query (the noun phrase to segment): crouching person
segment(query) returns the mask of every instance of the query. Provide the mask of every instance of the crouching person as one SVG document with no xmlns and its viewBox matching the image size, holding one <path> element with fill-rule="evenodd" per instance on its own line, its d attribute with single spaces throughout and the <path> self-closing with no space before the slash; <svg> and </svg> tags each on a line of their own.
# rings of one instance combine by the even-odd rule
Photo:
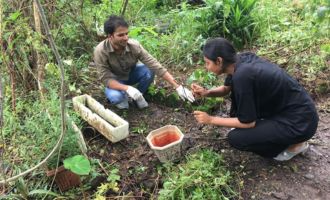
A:
<svg viewBox="0 0 330 200">
<path fill-rule="evenodd" d="M 121 17 L 113 15 L 108 18 L 104 24 L 104 31 L 107 35 L 106 39 L 97 45 L 94 51 L 94 61 L 101 80 L 105 87 L 105 94 L 110 103 L 121 109 L 129 109 L 128 97 L 131 97 L 136 103 L 139 108 L 143 108 L 148 107 L 148 103 L 144 99 L 143 95 L 153 81 L 155 74 L 170 83 L 182 99 L 193 102 L 194 98 L 190 90 L 177 83 L 171 74 L 153 57 L 145 50 L 139 42 L 128 37 L 128 23 Z M 136 88 L 132 85 L 137 85 L 137 88 Z"/>
</svg>

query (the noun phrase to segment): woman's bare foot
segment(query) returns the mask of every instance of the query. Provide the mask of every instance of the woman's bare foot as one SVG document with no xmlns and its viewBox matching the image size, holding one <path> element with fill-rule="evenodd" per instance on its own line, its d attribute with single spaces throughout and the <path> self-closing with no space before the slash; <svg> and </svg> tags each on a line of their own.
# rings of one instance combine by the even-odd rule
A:
<svg viewBox="0 0 330 200">
<path fill-rule="evenodd" d="M 301 142 L 301 143 L 290 145 L 287 149 L 287 151 L 295 153 L 293 152 L 295 152 L 299 151 L 302 147 L 306 145 L 306 142 Z"/>
<path fill-rule="evenodd" d="M 303 153 L 307 151 L 309 147 L 308 143 L 307 142 L 303 142 L 301 143 L 300 143 L 289 146 L 289 148 L 288 148 L 279 154 L 275 157 L 274 158 L 275 160 L 280 161 L 285 161 L 289 160 L 295 156 L 301 153 Z"/>
</svg>

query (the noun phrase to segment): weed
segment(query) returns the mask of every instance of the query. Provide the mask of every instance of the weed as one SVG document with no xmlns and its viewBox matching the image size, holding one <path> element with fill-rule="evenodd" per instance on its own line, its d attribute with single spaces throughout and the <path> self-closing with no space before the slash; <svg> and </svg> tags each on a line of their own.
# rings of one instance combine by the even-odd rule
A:
<svg viewBox="0 0 330 200">
<path fill-rule="evenodd" d="M 252 16 L 253 11 L 255 7 L 256 0 L 226 0 L 221 2 L 219 1 L 208 1 L 208 6 L 210 6 L 210 12 L 207 17 L 208 27 L 205 32 L 207 37 L 213 37 L 220 36 L 225 37 L 233 42 L 237 48 L 242 48 L 245 44 L 249 44 L 255 37 L 257 32 L 256 29 L 256 22 Z"/>
<path fill-rule="evenodd" d="M 107 181 L 112 182 L 116 182 L 120 180 L 119 170 L 118 168 L 114 168 L 110 170 L 110 173 L 108 177 L 107 176 Z"/>
<path fill-rule="evenodd" d="M 217 98 L 204 98 L 196 101 L 196 103 L 192 105 L 192 109 L 195 110 L 201 111 L 208 112 L 214 111 L 215 109 L 220 107 L 220 103 L 221 105 L 223 102 L 223 98 L 219 98 L 221 97 Z"/>
<path fill-rule="evenodd" d="M 105 194 L 110 190 L 110 191 L 117 192 L 119 191 L 118 182 L 120 179 L 119 173 L 119 169 L 115 168 L 111 169 L 109 174 L 107 178 L 107 180 L 108 182 L 100 184 L 102 185 L 98 187 L 96 192 L 95 193 L 95 200 L 105 200 L 106 198 Z"/>
<path fill-rule="evenodd" d="M 148 125 L 147 124 L 143 122 L 144 123 L 142 123 L 137 127 L 133 127 L 132 129 L 132 133 L 143 134 L 145 134 L 148 129 Z"/>
<path fill-rule="evenodd" d="M 166 172 L 167 170 L 168 175 L 164 182 L 164 188 L 159 193 L 159 199 L 222 199 L 232 199 L 237 195 L 232 186 L 233 178 L 230 172 L 225 167 L 223 159 L 221 156 L 209 150 L 204 150 L 187 157 L 187 162 L 179 165 L 180 166 L 167 166 Z"/>
<path fill-rule="evenodd" d="M 217 85 L 221 85 L 221 81 L 217 78 L 217 76 L 212 73 L 207 71 L 204 69 L 197 69 L 188 77 L 187 82 L 187 84 L 190 85 L 193 83 L 196 83 L 208 89 L 209 89 Z"/>
<path fill-rule="evenodd" d="M 277 1 L 265 0 L 257 3 L 259 12 L 254 13 L 254 17 L 259 22 L 260 36 L 257 42 L 258 50 L 257 54 L 266 57 L 273 62 L 285 67 L 288 72 L 295 77 L 298 76 L 303 78 L 301 83 L 306 86 L 310 86 L 309 90 L 312 92 L 326 92 L 329 84 L 330 84 L 326 77 L 329 72 L 326 71 L 327 66 L 328 54 L 324 51 L 323 47 L 330 43 L 329 38 L 329 21 L 326 19 L 329 13 L 326 9 L 319 13 L 319 8 L 329 8 L 329 3 L 323 0 L 310 2 L 306 0 L 298 1 Z"/>
<path fill-rule="evenodd" d="M 187 84 L 190 85 L 193 83 L 196 83 L 208 89 L 210 89 L 215 86 L 220 85 L 224 82 L 212 73 L 207 71 L 204 69 L 196 69 L 188 78 L 187 80 Z M 207 112 L 211 111 L 218 106 L 223 102 L 223 98 L 218 97 L 220 98 L 207 98 L 197 99 L 195 103 L 190 106 L 193 110 L 197 110 Z"/>
</svg>

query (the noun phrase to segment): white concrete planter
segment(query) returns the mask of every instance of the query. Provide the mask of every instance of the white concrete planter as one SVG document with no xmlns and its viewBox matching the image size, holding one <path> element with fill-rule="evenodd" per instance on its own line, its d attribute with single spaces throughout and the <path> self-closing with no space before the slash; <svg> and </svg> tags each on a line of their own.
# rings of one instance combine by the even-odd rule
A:
<svg viewBox="0 0 330 200">
<path fill-rule="evenodd" d="M 175 160 L 181 157 L 181 143 L 183 139 L 184 135 L 183 134 L 177 126 L 172 125 L 168 125 L 152 131 L 151 131 L 146 138 L 150 147 L 151 147 L 159 159 L 163 163 Z"/>
<path fill-rule="evenodd" d="M 129 126 L 128 122 L 123 119 L 115 113 L 108 109 L 105 109 L 103 105 L 102 105 L 90 96 L 85 94 L 85 95 L 78 96 L 73 98 L 73 105 L 76 112 L 78 112 L 81 117 L 96 129 L 109 140 L 112 142 L 117 142 L 127 137 L 129 133 Z"/>
</svg>

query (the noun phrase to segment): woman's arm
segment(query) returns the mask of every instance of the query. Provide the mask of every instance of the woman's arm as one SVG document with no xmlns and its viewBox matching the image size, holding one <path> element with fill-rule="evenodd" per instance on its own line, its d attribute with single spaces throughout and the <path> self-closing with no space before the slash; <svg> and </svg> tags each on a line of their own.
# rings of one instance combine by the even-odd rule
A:
<svg viewBox="0 0 330 200">
<path fill-rule="evenodd" d="M 210 89 L 208 93 L 208 97 L 220 97 L 225 96 L 230 93 L 231 87 L 229 86 L 222 86 L 212 89 Z"/>
<path fill-rule="evenodd" d="M 195 84 L 191 84 L 191 87 L 194 95 L 200 97 L 221 97 L 227 95 L 230 91 L 231 90 L 230 86 L 222 86 L 208 90 L 199 85 Z"/>
<path fill-rule="evenodd" d="M 202 124 L 210 124 L 214 125 L 227 127 L 234 128 L 251 128 L 255 127 L 255 121 L 248 123 L 242 123 L 237 119 L 239 118 L 225 118 L 213 116 L 211 116 L 204 112 L 198 111 L 194 111 L 194 115 L 197 121 Z"/>
</svg>

